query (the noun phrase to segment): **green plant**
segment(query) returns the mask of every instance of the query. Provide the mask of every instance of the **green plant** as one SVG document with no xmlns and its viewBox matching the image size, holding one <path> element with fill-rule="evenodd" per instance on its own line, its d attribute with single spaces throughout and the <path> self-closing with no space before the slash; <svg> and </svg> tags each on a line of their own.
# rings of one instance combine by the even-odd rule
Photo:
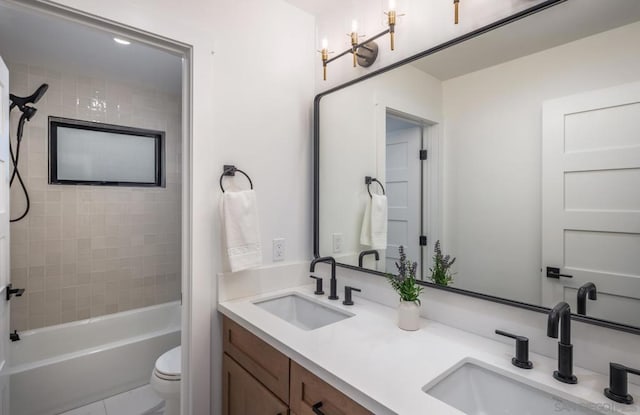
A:
<svg viewBox="0 0 640 415">
<path fill-rule="evenodd" d="M 433 266 L 430 270 L 432 274 L 430 278 L 435 284 L 447 286 L 453 283 L 453 274 L 451 272 L 451 267 L 455 262 L 456 258 L 455 257 L 451 259 L 450 255 L 443 256 L 440 245 L 440 240 L 436 241 L 434 249 Z"/>
<path fill-rule="evenodd" d="M 399 295 L 402 301 L 409 302 L 413 302 L 419 305 L 422 304 L 419 297 L 423 290 L 423 287 L 417 284 L 415 278 L 417 266 L 417 262 L 412 262 L 408 260 L 404 251 L 404 247 L 400 245 L 399 249 L 400 261 L 395 263 L 398 271 L 398 275 L 391 274 L 387 274 L 387 277 L 391 285 Z"/>
</svg>

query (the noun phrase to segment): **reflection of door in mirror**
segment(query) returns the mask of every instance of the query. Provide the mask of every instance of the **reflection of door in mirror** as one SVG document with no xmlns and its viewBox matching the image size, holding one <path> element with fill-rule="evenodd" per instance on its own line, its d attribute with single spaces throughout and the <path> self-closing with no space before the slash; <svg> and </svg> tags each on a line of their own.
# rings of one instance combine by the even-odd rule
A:
<svg viewBox="0 0 640 415">
<path fill-rule="evenodd" d="M 397 273 L 395 262 L 399 260 L 398 249 L 401 245 L 405 247 L 405 252 L 410 260 L 418 262 L 417 277 L 421 278 L 422 265 L 419 238 L 421 234 L 421 204 L 423 188 L 422 182 L 420 152 L 422 148 L 423 127 L 410 120 L 387 114 L 386 121 L 386 155 L 385 176 L 388 204 L 388 243 L 385 255 L 385 272 Z"/>
<path fill-rule="evenodd" d="M 362 267 L 371 270 L 395 272 L 397 248 L 401 243 L 414 251 L 408 253 L 409 260 L 421 263 L 421 271 L 428 267 L 428 257 L 423 262 L 421 251 L 430 252 L 432 247 L 419 245 L 421 230 L 430 231 L 428 243 L 435 242 L 440 220 L 436 197 L 430 198 L 426 190 L 439 188 L 438 156 L 441 137 L 441 88 L 436 79 L 415 68 L 409 66 L 327 95 L 321 100 L 320 135 L 318 154 L 319 164 L 319 224 L 318 247 L 320 256 L 333 255 L 340 264 L 356 266 L 362 261 Z M 387 192 L 388 204 L 387 238 L 389 249 L 378 249 L 380 259 L 376 262 L 374 254 L 367 254 L 373 247 L 361 243 L 361 231 L 366 207 L 370 197 L 364 179 L 367 175 L 381 181 Z M 402 118 L 419 133 L 417 140 L 401 150 L 400 137 L 387 142 L 387 114 Z M 433 155 L 427 164 L 419 162 L 419 151 L 423 147 Z M 391 177 L 387 169 L 387 157 L 392 164 L 393 175 L 404 170 L 405 178 Z M 371 192 L 382 194 L 378 184 L 371 183 Z M 409 93 L 417 89 L 425 93 L 414 97 Z M 336 238 L 343 240 L 340 244 L 333 243 Z M 409 158 L 413 167 L 407 170 Z M 386 261 L 386 254 L 394 255 Z M 409 173 L 411 184 L 407 183 Z"/>
<path fill-rule="evenodd" d="M 543 266 L 561 267 L 559 276 L 546 277 L 546 267 L 542 277 L 543 305 L 550 306 L 560 301 L 568 301 L 575 313 L 579 288 L 590 282 L 597 288 L 597 299 L 583 306 L 583 314 L 640 327 L 640 286 L 638 282 L 640 274 L 640 222 L 637 217 L 640 210 L 640 128 L 637 121 L 640 117 L 640 83 L 632 83 L 601 90 L 592 91 L 545 102 L 543 121 L 543 229 L 542 240 Z"/>
</svg>

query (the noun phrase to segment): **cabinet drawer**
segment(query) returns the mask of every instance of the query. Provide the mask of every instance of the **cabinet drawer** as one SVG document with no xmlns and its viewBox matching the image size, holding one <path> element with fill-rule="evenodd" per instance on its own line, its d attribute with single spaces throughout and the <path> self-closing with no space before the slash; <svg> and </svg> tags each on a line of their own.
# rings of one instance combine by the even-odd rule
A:
<svg viewBox="0 0 640 415">
<path fill-rule="evenodd" d="M 254 378 L 238 364 L 225 353 L 223 356 L 223 415 L 287 415 L 288 411 L 287 406 L 283 403 L 264 386 Z"/>
<path fill-rule="evenodd" d="M 373 414 L 361 406 L 296 363 L 291 361 L 291 377 L 290 410 L 299 415 L 315 415 L 312 407 L 321 402 L 320 412 L 326 415 L 368 415 Z"/>
<path fill-rule="evenodd" d="M 224 338 L 223 343 L 224 351 L 255 377 L 285 403 L 289 404 L 289 358 L 284 355 L 227 317 L 223 318 L 223 332 Z"/>
</svg>

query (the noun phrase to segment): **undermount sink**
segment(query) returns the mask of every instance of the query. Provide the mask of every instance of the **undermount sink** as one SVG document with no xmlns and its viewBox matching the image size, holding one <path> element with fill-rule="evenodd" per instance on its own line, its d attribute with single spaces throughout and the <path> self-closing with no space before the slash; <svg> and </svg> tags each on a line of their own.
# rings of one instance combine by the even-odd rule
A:
<svg viewBox="0 0 640 415">
<path fill-rule="evenodd" d="M 601 415 L 600 413 L 575 403 L 535 388 L 486 368 L 467 360 L 460 366 L 452 370 L 442 378 L 423 387 L 424 392 L 469 415 L 545 415 L 557 413 L 569 413 L 573 415 Z"/>
<path fill-rule="evenodd" d="M 254 302 L 255 305 L 272 314 L 304 330 L 313 330 L 345 319 L 353 316 L 353 314 L 329 307 L 316 301 L 294 293 L 278 297 Z"/>
</svg>

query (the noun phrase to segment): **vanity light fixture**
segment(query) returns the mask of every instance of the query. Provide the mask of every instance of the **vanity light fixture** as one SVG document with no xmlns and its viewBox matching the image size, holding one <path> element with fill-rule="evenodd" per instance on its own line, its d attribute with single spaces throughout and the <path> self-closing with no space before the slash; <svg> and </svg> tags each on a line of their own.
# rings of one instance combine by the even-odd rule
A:
<svg viewBox="0 0 640 415">
<path fill-rule="evenodd" d="M 352 22 L 351 32 L 347 35 L 351 38 L 351 48 L 346 50 L 329 60 L 329 54 L 334 53 L 329 51 L 328 46 L 328 42 L 325 37 L 322 41 L 322 49 L 320 50 L 323 68 L 323 80 L 327 80 L 327 65 L 337 59 L 347 54 L 351 53 L 353 57 L 353 67 L 361 66 L 368 67 L 374 63 L 378 54 L 378 45 L 374 40 L 388 33 L 390 34 L 390 49 L 395 51 L 395 28 L 397 16 L 403 16 L 396 13 L 396 0 L 389 0 L 389 4 L 388 11 L 384 13 L 387 15 L 388 29 L 383 31 L 363 42 L 360 42 L 360 38 L 365 36 L 358 33 L 358 23 L 355 19 Z"/>
<path fill-rule="evenodd" d="M 458 24 L 459 22 L 459 4 L 460 0 L 453 0 L 454 6 L 454 24 Z"/>
</svg>

